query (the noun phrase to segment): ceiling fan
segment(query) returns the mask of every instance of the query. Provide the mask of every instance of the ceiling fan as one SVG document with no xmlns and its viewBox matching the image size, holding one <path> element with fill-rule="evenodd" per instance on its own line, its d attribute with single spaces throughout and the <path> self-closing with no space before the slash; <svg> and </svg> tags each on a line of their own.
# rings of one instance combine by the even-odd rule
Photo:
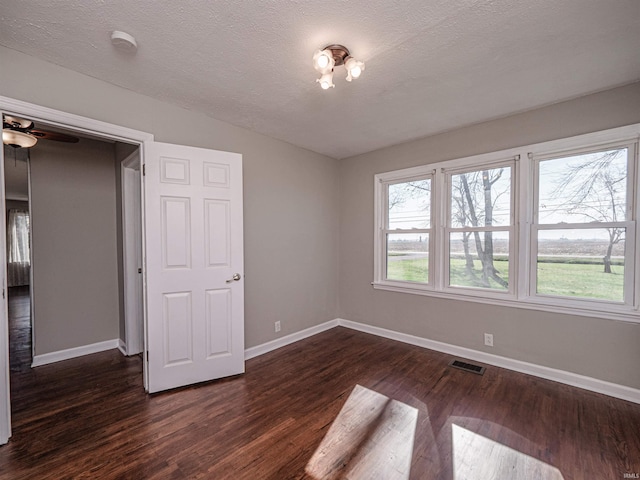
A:
<svg viewBox="0 0 640 480">
<path fill-rule="evenodd" d="M 77 143 L 79 138 L 69 135 L 61 133 L 38 129 L 36 129 L 33 121 L 12 116 L 3 115 L 3 125 L 2 136 L 4 144 L 17 148 L 31 148 L 37 143 L 38 139 L 50 140 L 71 143 Z"/>
</svg>

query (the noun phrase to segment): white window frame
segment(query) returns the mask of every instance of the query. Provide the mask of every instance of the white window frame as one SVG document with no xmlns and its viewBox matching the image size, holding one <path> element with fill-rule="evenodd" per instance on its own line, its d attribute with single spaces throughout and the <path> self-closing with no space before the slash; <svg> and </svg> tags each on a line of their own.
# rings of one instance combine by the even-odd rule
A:
<svg viewBox="0 0 640 480">
<path fill-rule="evenodd" d="M 382 253 L 375 256 L 374 263 L 375 278 L 379 279 L 378 284 L 405 289 L 412 291 L 416 290 L 421 291 L 433 290 L 433 281 L 434 257 L 433 253 L 434 237 L 437 231 L 434 224 L 435 220 L 433 201 L 436 188 L 433 169 L 419 167 L 414 169 L 406 169 L 385 174 L 376 181 L 375 190 L 376 234 L 374 238 L 374 250 Z M 387 250 L 386 237 L 388 233 L 418 233 L 422 231 L 429 232 L 429 259 L 428 263 L 429 273 L 428 283 L 394 280 L 387 280 Z M 431 208 L 429 229 L 411 230 L 388 230 L 388 189 L 389 185 L 419 180 L 431 179 L 431 193 L 430 204 Z"/>
<path fill-rule="evenodd" d="M 502 296 L 513 297 L 516 290 L 517 280 L 515 276 L 514 260 L 517 256 L 517 237 L 515 228 L 517 211 L 516 193 L 517 165 L 518 156 L 496 162 L 486 163 L 479 165 L 468 165 L 463 168 L 442 168 L 441 172 L 444 177 L 443 181 L 446 186 L 446 198 L 439 199 L 446 202 L 443 222 L 444 237 L 441 243 L 442 247 L 444 264 L 441 271 L 443 279 L 442 290 L 446 292 L 465 292 L 471 295 L 484 295 L 488 292 Z M 450 233 L 466 232 L 505 231 L 509 233 L 509 285 L 507 290 L 450 285 Z M 508 226 L 476 227 L 451 227 L 451 212 L 452 187 L 451 176 L 464 173 L 469 173 L 500 168 L 503 167 L 510 167 L 510 220 Z"/>
<path fill-rule="evenodd" d="M 530 254 L 529 298 L 533 301 L 539 301 L 554 305 L 574 305 L 578 307 L 584 303 L 603 304 L 614 307 L 624 305 L 632 308 L 635 302 L 634 278 L 640 278 L 634 275 L 634 267 L 636 255 L 635 237 L 636 231 L 635 227 L 637 215 L 634 186 L 636 177 L 637 141 L 628 140 L 624 141 L 591 146 L 587 148 L 581 148 L 535 155 L 529 155 L 532 162 L 533 178 L 533 197 L 532 201 L 533 213 L 530 228 L 531 247 Z M 539 168 L 542 161 L 557 159 L 582 154 L 595 153 L 620 148 L 627 148 L 627 163 L 626 212 L 624 221 L 610 222 L 581 222 L 556 224 L 544 223 L 539 223 L 538 215 L 539 197 Z M 537 269 L 538 235 L 539 231 L 600 229 L 613 227 L 625 228 L 625 248 L 623 301 L 586 298 L 579 298 L 537 293 Z"/>
<path fill-rule="evenodd" d="M 404 178 L 396 178 L 382 182 L 382 187 L 384 192 L 382 201 L 384 202 L 382 215 L 383 215 L 381 235 L 380 241 L 382 242 L 385 254 L 385 258 L 381 266 L 382 270 L 382 274 L 381 278 L 386 279 L 388 274 L 387 269 L 388 263 L 387 250 L 388 246 L 386 237 L 390 234 L 418 234 L 425 233 L 429 235 L 428 262 L 428 282 L 423 282 L 388 280 L 392 282 L 400 282 L 403 284 L 431 287 L 433 284 L 433 265 L 434 259 L 433 254 L 434 234 L 434 219 L 432 201 L 433 201 L 434 179 L 434 171 L 428 174 Z M 430 180 L 430 197 L 429 228 L 413 229 L 389 229 L 389 215 L 388 194 L 389 186 L 404 183 L 423 180 Z"/>
<path fill-rule="evenodd" d="M 520 308 L 570 314 L 640 323 L 640 249 L 635 247 L 636 239 L 640 239 L 640 223 L 638 219 L 640 191 L 639 156 L 640 123 L 608 130 L 468 157 L 429 164 L 375 175 L 374 184 L 375 200 L 374 231 L 374 277 L 372 285 L 376 289 Z M 626 229 L 625 274 L 625 303 L 536 294 L 537 228 L 534 222 L 534 215 L 537 208 L 537 161 L 589 151 L 613 147 L 629 147 L 628 181 L 632 186 L 627 201 L 630 211 L 624 223 Z M 512 220 L 510 233 L 509 292 L 483 288 L 453 287 L 448 286 L 449 245 L 449 188 L 446 177 L 453 172 L 475 171 L 511 162 L 512 167 Z M 425 177 L 432 175 L 431 201 L 432 217 L 429 250 L 429 283 L 386 280 L 386 234 L 385 229 L 386 185 Z M 561 224 L 564 228 L 570 228 L 571 224 Z M 604 224 L 598 224 L 596 228 L 602 228 Z"/>
</svg>

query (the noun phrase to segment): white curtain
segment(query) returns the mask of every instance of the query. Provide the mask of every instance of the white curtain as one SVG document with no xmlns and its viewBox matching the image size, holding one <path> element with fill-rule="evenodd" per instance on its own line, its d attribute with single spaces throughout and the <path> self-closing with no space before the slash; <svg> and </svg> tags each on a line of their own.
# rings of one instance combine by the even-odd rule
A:
<svg viewBox="0 0 640 480">
<path fill-rule="evenodd" d="M 30 259 L 29 230 L 29 212 L 18 209 L 10 209 L 8 214 L 7 231 L 7 279 L 9 287 L 18 286 L 29 285 Z"/>
</svg>

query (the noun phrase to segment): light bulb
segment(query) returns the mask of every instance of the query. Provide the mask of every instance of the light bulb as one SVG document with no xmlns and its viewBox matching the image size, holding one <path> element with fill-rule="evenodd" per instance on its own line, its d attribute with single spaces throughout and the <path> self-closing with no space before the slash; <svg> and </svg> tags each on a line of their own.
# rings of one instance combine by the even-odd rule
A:
<svg viewBox="0 0 640 480">
<path fill-rule="evenodd" d="M 351 81 L 358 78 L 361 74 L 365 67 L 364 62 L 358 61 L 352 57 L 349 57 L 345 63 L 345 67 L 347 70 L 347 81 Z"/>
<path fill-rule="evenodd" d="M 313 60 L 313 64 L 315 69 L 321 73 L 325 74 L 331 71 L 335 65 L 335 61 L 332 52 L 328 49 L 323 50 L 318 50 L 314 53 Z"/>
<path fill-rule="evenodd" d="M 329 65 L 329 58 L 325 55 L 323 54 L 318 57 L 317 64 L 319 68 L 324 69 Z"/>
<path fill-rule="evenodd" d="M 320 85 L 322 89 L 326 90 L 330 88 L 334 88 L 335 86 L 333 83 L 333 72 L 323 74 L 319 79 L 316 80 Z"/>
</svg>

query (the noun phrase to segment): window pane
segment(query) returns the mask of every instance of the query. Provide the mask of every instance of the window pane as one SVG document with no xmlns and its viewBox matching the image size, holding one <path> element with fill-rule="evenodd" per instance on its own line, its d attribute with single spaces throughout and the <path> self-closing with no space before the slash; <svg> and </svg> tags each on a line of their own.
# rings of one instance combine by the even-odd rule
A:
<svg viewBox="0 0 640 480">
<path fill-rule="evenodd" d="M 509 232 L 456 232 L 450 234 L 450 286 L 485 288 L 501 290 L 508 290 L 509 258 Z"/>
<path fill-rule="evenodd" d="M 511 221 L 511 167 L 502 167 L 493 169 L 451 175 L 450 221 L 451 227 L 480 226 L 509 226 Z"/>
<path fill-rule="evenodd" d="M 392 280 L 397 280 L 428 283 L 429 274 L 428 269 L 429 235 L 424 233 L 420 234 L 387 234 L 387 279 Z"/>
<path fill-rule="evenodd" d="M 430 209 L 431 179 L 424 179 L 409 182 L 390 184 L 388 187 L 388 229 L 406 229 L 419 228 L 421 229 L 430 228 Z"/>
<path fill-rule="evenodd" d="M 626 216 L 627 164 L 627 149 L 624 148 L 541 161 L 539 165 L 539 223 L 579 223 L 624 221 Z"/>
<path fill-rule="evenodd" d="M 538 231 L 537 278 L 537 292 L 542 294 L 623 301 L 624 283 L 625 228 L 612 228 L 610 229 L 575 229 Z"/>
<path fill-rule="evenodd" d="M 26 212 L 22 212 L 15 209 L 10 209 L 9 212 L 7 226 L 7 259 L 8 263 L 30 263 L 29 221 L 29 214 Z"/>
</svg>

